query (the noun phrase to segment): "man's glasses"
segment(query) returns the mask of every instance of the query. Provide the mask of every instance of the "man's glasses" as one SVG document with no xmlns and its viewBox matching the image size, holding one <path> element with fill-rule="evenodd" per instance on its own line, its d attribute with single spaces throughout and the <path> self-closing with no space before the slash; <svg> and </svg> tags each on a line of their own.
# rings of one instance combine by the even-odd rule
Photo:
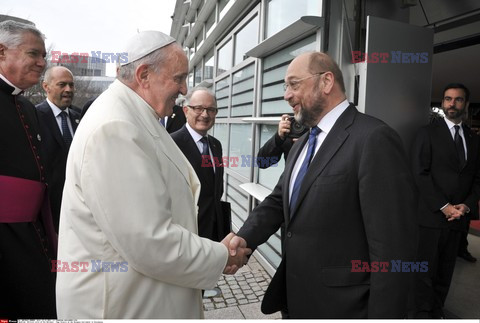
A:
<svg viewBox="0 0 480 323">
<path fill-rule="evenodd" d="M 304 78 L 299 79 L 284 83 L 283 85 L 284 91 L 288 91 L 287 90 L 289 87 L 292 91 L 296 91 L 300 87 L 300 83 L 304 81 L 305 80 L 312 78 L 316 76 L 319 76 L 327 72 L 319 72 L 321 73 L 316 73 Z"/>
<path fill-rule="evenodd" d="M 207 111 L 207 114 L 211 116 L 213 116 L 217 114 L 218 112 L 218 108 L 212 107 L 204 107 L 200 105 L 196 106 L 194 106 L 189 105 L 187 106 L 193 110 L 195 114 L 200 115 L 205 111 Z"/>
</svg>

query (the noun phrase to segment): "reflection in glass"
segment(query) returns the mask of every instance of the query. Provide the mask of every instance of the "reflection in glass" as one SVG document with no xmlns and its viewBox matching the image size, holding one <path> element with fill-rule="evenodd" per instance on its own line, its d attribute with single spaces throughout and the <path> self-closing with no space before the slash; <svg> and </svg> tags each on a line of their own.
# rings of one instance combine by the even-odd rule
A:
<svg viewBox="0 0 480 323">
<path fill-rule="evenodd" d="M 230 133 L 230 139 L 229 156 L 235 158 L 237 166 L 230 163 L 229 168 L 234 171 L 241 175 L 245 176 L 246 178 L 250 178 L 251 167 L 254 167 L 254 161 L 251 154 L 252 146 L 252 139 L 251 135 L 252 124 L 231 124 Z"/>
<path fill-rule="evenodd" d="M 282 155 L 278 163 L 273 165 L 266 169 L 259 169 L 259 183 L 269 189 L 273 190 L 278 181 L 278 180 L 283 172 L 285 164 L 284 160 L 284 156 Z M 260 148 L 276 133 L 278 129 L 278 125 L 261 125 L 260 136 Z"/>
<path fill-rule="evenodd" d="M 233 44 L 231 39 L 218 51 L 218 55 L 217 72 L 216 74 L 217 76 L 225 72 L 231 68 L 232 66 L 232 58 Z"/>
<path fill-rule="evenodd" d="M 258 32 L 259 20 L 257 15 L 252 20 L 237 33 L 235 37 L 236 41 L 235 42 L 235 54 L 234 65 L 236 65 L 243 61 L 245 57 L 244 54 L 249 50 L 254 47 L 258 44 Z"/>
<path fill-rule="evenodd" d="M 294 22 L 303 16 L 310 15 L 321 16 L 322 0 L 293 1 L 289 0 L 272 0 L 268 1 L 267 14 L 266 38 L 270 37 L 276 33 Z"/>
</svg>

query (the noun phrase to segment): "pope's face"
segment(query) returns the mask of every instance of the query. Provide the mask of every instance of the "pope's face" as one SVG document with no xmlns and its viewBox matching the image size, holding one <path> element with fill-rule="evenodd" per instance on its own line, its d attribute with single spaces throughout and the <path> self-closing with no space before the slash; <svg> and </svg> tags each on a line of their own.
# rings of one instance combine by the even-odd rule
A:
<svg viewBox="0 0 480 323">
<path fill-rule="evenodd" d="M 46 65 L 45 57 L 46 53 L 44 42 L 41 38 L 30 32 L 25 32 L 22 38 L 22 42 L 17 48 L 10 48 L 0 43 L 0 72 L 12 83 L 16 86 L 22 89 L 26 89 L 38 83 Z"/>
<path fill-rule="evenodd" d="M 187 91 L 186 79 L 188 75 L 188 60 L 181 48 L 175 45 L 169 45 L 168 48 L 167 58 L 157 72 L 150 68 L 149 75 L 149 85 L 145 92 L 145 99 L 156 112 L 159 117 L 169 116 L 173 113 L 173 109 L 176 100 L 179 94 L 186 95 Z"/>
</svg>

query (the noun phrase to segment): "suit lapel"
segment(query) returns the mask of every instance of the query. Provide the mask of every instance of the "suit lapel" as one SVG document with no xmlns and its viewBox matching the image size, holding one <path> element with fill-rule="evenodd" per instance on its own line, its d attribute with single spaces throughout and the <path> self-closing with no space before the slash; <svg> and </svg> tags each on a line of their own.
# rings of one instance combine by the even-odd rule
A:
<svg viewBox="0 0 480 323">
<path fill-rule="evenodd" d="M 475 149 L 471 131 L 469 127 L 464 124 L 463 123 L 463 128 L 465 140 L 466 141 L 467 153 L 467 160 L 465 164 L 465 168 L 470 162 L 471 161 L 476 160 L 476 158 L 478 151 Z"/>
<path fill-rule="evenodd" d="M 312 160 L 302 183 L 297 200 L 296 205 L 293 211 L 294 215 L 311 186 L 343 144 L 350 134 L 345 129 L 352 124 L 357 112 L 356 108 L 351 104 L 347 109 L 338 119 Z M 293 216 L 292 221 L 295 220 Z"/>
<path fill-rule="evenodd" d="M 45 120 L 47 124 L 48 129 L 51 129 L 51 132 L 53 136 L 57 142 L 62 148 L 62 149 L 67 150 L 67 147 L 64 141 L 57 122 L 52 110 L 46 101 L 45 100 L 45 104 L 41 109 L 45 114 Z"/>
<path fill-rule="evenodd" d="M 79 115 L 78 117 L 74 110 L 70 108 L 69 111 L 69 116 L 71 123 L 73 131 L 75 134 L 78 125 L 79 123 Z M 74 135 L 73 133 L 72 135 Z"/>
</svg>

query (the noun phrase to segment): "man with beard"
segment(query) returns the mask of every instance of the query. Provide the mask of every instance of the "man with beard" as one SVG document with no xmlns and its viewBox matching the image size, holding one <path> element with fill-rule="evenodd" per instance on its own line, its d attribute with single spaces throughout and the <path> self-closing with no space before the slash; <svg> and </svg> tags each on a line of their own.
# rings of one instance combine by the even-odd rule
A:
<svg viewBox="0 0 480 323">
<path fill-rule="evenodd" d="M 404 263 L 414 260 L 417 243 L 417 227 L 414 216 L 415 198 L 413 182 L 401 141 L 396 132 L 380 120 L 360 113 L 346 99 L 342 73 L 337 65 L 328 55 L 317 51 L 300 55 L 292 61 L 287 70 L 284 97 L 292 107 L 296 120 L 312 129 L 296 142 L 289 153 L 284 172 L 274 190 L 250 215 L 236 237 L 231 240 L 230 248 L 234 249 L 242 243 L 253 249 L 263 243 L 285 222 L 285 235 L 282 260 L 263 299 L 262 312 L 269 314 L 283 309 L 292 318 L 401 318 L 406 316 L 409 273 L 395 272 L 390 262 L 394 260 Z M 379 265 L 382 261 L 384 268 L 380 270 Z"/>
<path fill-rule="evenodd" d="M 34 26 L 12 21 L 0 22 L 0 243 L 0 318 L 17 319 L 43 318 L 52 319 L 56 317 L 55 302 L 55 275 L 50 271 L 52 259 L 56 257 L 56 237 L 53 227 L 46 191 L 44 160 L 40 150 L 41 142 L 37 116 L 34 106 L 21 93 L 37 83 L 46 65 L 45 58 L 46 54 L 43 34 Z"/>
<path fill-rule="evenodd" d="M 418 273 L 416 281 L 415 301 L 417 318 L 444 318 L 443 308 L 448 292 L 455 265 L 460 239 L 466 228 L 467 218 L 478 216 L 478 202 L 480 195 L 480 181 L 479 138 L 461 120 L 467 110 L 469 102 L 469 90 L 462 84 L 448 84 L 443 93 L 442 108 L 445 114 L 445 118 L 436 120 L 431 124 L 421 129 L 414 140 L 412 155 L 415 180 L 420 192 L 418 208 L 418 219 L 420 227 L 419 250 L 419 259 L 429 262 L 429 271 Z"/>
<path fill-rule="evenodd" d="M 49 184 L 49 195 L 55 229 L 58 233 L 58 228 L 63 187 L 65 180 L 65 173 L 67 156 L 73 136 L 80 119 L 80 114 L 73 109 L 72 103 L 74 95 L 74 83 L 73 76 L 70 70 L 65 67 L 59 66 L 55 66 L 47 69 L 42 85 L 47 95 L 47 99 L 36 106 L 38 111 L 40 127 L 43 140 L 43 149 L 46 167 L 47 180 Z"/>
</svg>

